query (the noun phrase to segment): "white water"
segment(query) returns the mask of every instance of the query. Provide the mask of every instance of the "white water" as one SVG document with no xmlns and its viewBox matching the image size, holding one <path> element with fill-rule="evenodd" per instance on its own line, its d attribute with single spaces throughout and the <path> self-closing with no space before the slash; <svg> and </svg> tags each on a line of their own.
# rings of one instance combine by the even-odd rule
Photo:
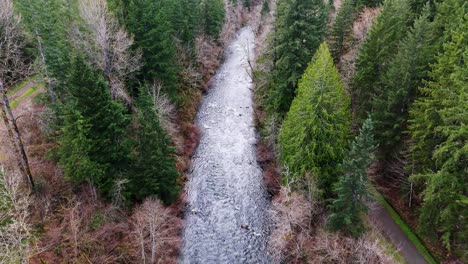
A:
<svg viewBox="0 0 468 264">
<path fill-rule="evenodd" d="M 188 201 L 181 263 L 269 263 L 266 253 L 267 229 L 266 219 L 269 204 L 263 182 L 261 170 L 257 162 L 255 149 L 256 135 L 253 120 L 252 82 L 248 60 L 253 60 L 254 48 L 254 33 L 247 27 L 240 30 L 237 36 L 225 52 L 226 59 L 214 78 L 213 86 L 203 100 L 197 116 L 196 122 L 201 131 L 201 139 L 200 144 L 192 160 L 192 167 L 187 187 Z"/>
</svg>

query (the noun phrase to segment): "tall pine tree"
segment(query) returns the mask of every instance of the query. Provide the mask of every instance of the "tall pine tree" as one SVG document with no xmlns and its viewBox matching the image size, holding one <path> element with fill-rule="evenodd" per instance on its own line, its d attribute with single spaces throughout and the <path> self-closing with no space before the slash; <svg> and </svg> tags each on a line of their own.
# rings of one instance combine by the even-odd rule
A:
<svg viewBox="0 0 468 264">
<path fill-rule="evenodd" d="M 366 203 L 369 197 L 367 171 L 373 160 L 373 154 L 376 148 L 373 137 L 373 125 L 372 121 L 369 117 L 364 123 L 359 134 L 351 144 L 351 148 L 347 152 L 341 168 L 343 173 L 338 182 L 334 187 L 334 191 L 337 196 L 329 207 L 331 211 L 328 222 L 328 228 L 335 231 L 340 230 L 353 236 L 359 236 L 365 229 L 364 224 L 361 218 L 361 214 L 367 212 L 367 207 Z"/>
<path fill-rule="evenodd" d="M 58 140 L 59 145 L 57 152 L 59 163 L 63 168 L 66 177 L 78 184 L 87 181 L 93 183 L 105 196 L 110 197 L 116 180 L 123 177 L 124 173 L 128 168 L 128 161 L 130 150 L 126 134 L 127 128 L 130 120 L 125 108 L 119 103 L 112 100 L 109 90 L 108 83 L 104 81 L 103 76 L 97 72 L 87 63 L 80 56 L 72 61 L 72 73 L 67 82 L 67 90 L 69 95 L 63 108 L 64 115 L 62 115 L 63 123 Z"/>
<path fill-rule="evenodd" d="M 201 0 L 201 20 L 200 22 L 203 32 L 211 36 L 216 39 L 218 38 L 224 24 L 225 16 L 224 0 Z"/>
<path fill-rule="evenodd" d="M 143 88 L 136 102 L 137 111 L 136 114 L 136 123 L 138 127 L 135 128 L 136 134 L 135 140 L 136 142 L 133 152 L 133 169 L 132 173 L 129 177 L 129 186 L 128 190 L 133 198 L 140 200 L 148 196 L 157 196 L 166 203 L 172 202 L 177 196 L 180 188 L 177 184 L 178 174 L 175 168 L 175 150 L 170 145 L 170 140 L 167 134 L 159 123 L 158 118 L 153 102 L 146 89 Z"/>
<path fill-rule="evenodd" d="M 397 54 L 391 61 L 389 68 L 383 77 L 382 83 L 381 96 L 376 98 L 372 102 L 372 107 L 374 111 L 373 117 L 375 121 L 375 136 L 380 147 L 380 151 L 384 159 L 392 159 L 402 148 L 402 140 L 404 136 L 404 132 L 407 128 L 408 108 L 416 98 L 418 88 L 427 77 L 429 70 L 429 65 L 434 62 L 437 49 L 434 38 L 432 34 L 432 25 L 429 21 L 430 11 L 429 6 L 426 6 L 425 10 L 419 18 L 415 20 L 413 28 L 409 31 L 407 36 L 400 42 Z"/>
<path fill-rule="evenodd" d="M 276 31 L 274 37 L 273 47 L 274 51 L 274 70 L 266 103 L 268 112 L 281 114 L 279 116 L 284 116 L 289 109 L 291 103 L 295 95 L 298 80 L 303 73 L 316 50 L 322 42 L 326 27 L 327 17 L 327 8 L 323 0 L 280 0 L 278 3 L 276 25 L 275 24 Z"/>
<path fill-rule="evenodd" d="M 46 71 L 46 77 L 55 81 L 49 80 L 49 87 L 52 97 L 56 96 L 61 97 L 62 93 L 64 92 L 62 88 L 70 67 L 70 54 L 72 54 L 72 43 L 69 41 L 70 37 L 70 30 L 72 18 L 70 7 L 65 0 L 19 0 L 14 2 L 23 16 L 26 27 L 36 42 L 37 49 L 39 53 L 38 56 L 45 67 Z M 53 83 L 58 80 L 58 84 Z"/>
<path fill-rule="evenodd" d="M 377 97 L 382 93 L 382 87 L 383 77 L 389 67 L 391 58 L 392 58 L 399 43 L 405 35 L 411 18 L 410 8 L 406 0 L 385 0 L 382 11 L 376 21 L 371 27 L 369 34 L 362 47 L 359 53 L 356 64 L 356 72 L 352 82 L 353 110 L 357 113 L 358 119 L 363 120 L 372 110 L 372 100 Z"/>
<path fill-rule="evenodd" d="M 338 62 L 340 57 L 346 48 L 346 43 L 352 29 L 353 22 L 354 18 L 353 12 L 355 7 L 355 0 L 345 0 L 342 4 L 338 12 L 334 23 L 329 36 L 330 50 L 335 62 Z"/>
<path fill-rule="evenodd" d="M 301 179 L 308 171 L 318 179 L 319 188 L 325 191 L 327 196 L 331 194 L 331 187 L 338 177 L 337 165 L 342 161 L 347 138 L 350 132 L 349 123 L 350 118 L 349 105 L 349 97 L 345 91 L 340 77 L 335 67 L 326 43 L 323 43 L 317 51 L 299 83 L 298 93 L 283 123 L 278 139 L 279 149 L 281 153 L 281 161 L 290 168 L 291 178 L 284 181 Z"/>
<path fill-rule="evenodd" d="M 428 234 L 442 234 L 442 242 L 450 250 L 453 245 L 462 245 L 466 239 L 466 221 L 465 217 L 468 213 L 467 201 L 468 187 L 467 183 L 468 175 L 468 132 L 466 124 L 468 123 L 468 74 L 468 16 L 465 11 L 468 5 L 465 1 L 463 7 L 451 14 L 456 22 L 453 26 L 445 31 L 443 50 L 437 57 L 437 61 L 433 66 L 429 75 L 430 79 L 426 86 L 420 89 L 421 97 L 416 100 L 410 112 L 410 132 L 412 140 L 411 154 L 412 162 L 411 170 L 413 174 L 409 180 L 423 183 L 424 190 L 422 194 L 423 200 L 420 217 L 420 228 Z"/>
<path fill-rule="evenodd" d="M 171 2 L 160 0 L 129 0 L 126 21 L 128 31 L 134 35 L 135 42 L 135 46 L 142 49 L 143 55 L 143 60 L 144 64 L 142 69 L 143 79 L 150 83 L 157 81 L 162 83 L 163 90 L 173 99 L 177 99 L 177 90 L 179 86 L 178 79 L 178 74 L 179 70 L 176 62 L 177 58 L 174 42 L 174 30 L 170 18 Z"/>
</svg>

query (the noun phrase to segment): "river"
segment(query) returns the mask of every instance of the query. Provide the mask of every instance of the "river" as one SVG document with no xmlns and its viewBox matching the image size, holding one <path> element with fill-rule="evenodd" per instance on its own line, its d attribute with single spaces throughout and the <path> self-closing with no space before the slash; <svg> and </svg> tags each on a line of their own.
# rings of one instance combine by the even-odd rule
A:
<svg viewBox="0 0 468 264">
<path fill-rule="evenodd" d="M 192 165 L 189 180 L 187 185 L 188 203 L 186 214 L 183 246 L 181 259 L 181 263 L 268 263 L 266 244 L 268 232 L 268 216 L 269 200 L 262 178 L 261 168 L 256 160 L 256 133 L 254 125 L 251 72 L 248 62 L 254 60 L 254 35 L 250 27 L 240 29 L 235 38 L 225 51 L 225 61 L 213 78 L 212 87 L 203 99 L 197 115 L 196 122 L 201 131 L 200 143 L 192 159 Z"/>
</svg>

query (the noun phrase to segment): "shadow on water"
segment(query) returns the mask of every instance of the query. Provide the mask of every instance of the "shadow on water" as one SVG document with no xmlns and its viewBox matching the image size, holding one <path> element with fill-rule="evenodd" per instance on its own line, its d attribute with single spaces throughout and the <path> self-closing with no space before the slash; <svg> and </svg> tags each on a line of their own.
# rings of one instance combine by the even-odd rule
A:
<svg viewBox="0 0 468 264">
<path fill-rule="evenodd" d="M 253 117 L 252 83 L 248 59 L 253 60 L 254 46 L 254 35 L 250 27 L 241 29 L 225 53 L 225 61 L 214 77 L 213 86 L 203 100 L 197 116 L 196 122 L 201 131 L 201 142 L 192 160 L 191 174 L 187 186 L 188 199 L 183 246 L 181 259 L 181 263 L 268 263 L 266 245 L 268 229 L 267 214 L 269 203 L 263 182 L 261 170 L 256 160 L 256 136 Z"/>
</svg>

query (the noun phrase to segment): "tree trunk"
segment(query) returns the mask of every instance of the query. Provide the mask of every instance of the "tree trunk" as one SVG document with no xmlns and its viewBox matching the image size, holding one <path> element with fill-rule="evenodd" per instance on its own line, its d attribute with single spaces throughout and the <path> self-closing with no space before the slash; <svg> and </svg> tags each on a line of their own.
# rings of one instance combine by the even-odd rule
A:
<svg viewBox="0 0 468 264">
<path fill-rule="evenodd" d="M 3 112 L 6 110 L 7 117 L 5 118 L 7 128 L 9 127 L 10 135 L 13 136 L 13 140 L 16 142 L 15 147 L 19 155 L 21 161 L 22 169 L 20 165 L 20 169 L 25 173 L 26 178 L 27 178 L 32 190 L 34 187 L 34 183 L 30 169 L 29 163 L 21 136 L 20 132 L 13 114 L 11 109 L 6 90 L 4 87 L 2 80 L 0 80 L 0 95 L 1 93 L 4 109 L 2 110 Z M 4 119 L 5 117 L 5 113 L 3 113 Z"/>
<path fill-rule="evenodd" d="M 15 153 L 15 156 L 17 160 L 17 164 L 20 170 L 22 175 L 27 179 L 27 175 L 22 162 L 20 152 L 16 143 L 14 139 L 14 135 L 9 121 L 7 115 L 6 111 L 2 104 L 0 104 L 0 107 L 2 118 L 6 127 L 8 134 L 8 138 L 10 139 L 13 149 Z"/>
<path fill-rule="evenodd" d="M 56 100 L 54 89 L 51 82 L 50 81 L 47 71 L 46 62 L 46 60 L 42 46 L 42 43 L 38 33 L 37 28 L 35 28 L 35 32 L 38 44 L 38 48 L 40 53 L 43 65 L 46 73 L 44 74 L 46 75 L 48 88 L 49 94 L 52 104 L 55 104 Z"/>
</svg>

